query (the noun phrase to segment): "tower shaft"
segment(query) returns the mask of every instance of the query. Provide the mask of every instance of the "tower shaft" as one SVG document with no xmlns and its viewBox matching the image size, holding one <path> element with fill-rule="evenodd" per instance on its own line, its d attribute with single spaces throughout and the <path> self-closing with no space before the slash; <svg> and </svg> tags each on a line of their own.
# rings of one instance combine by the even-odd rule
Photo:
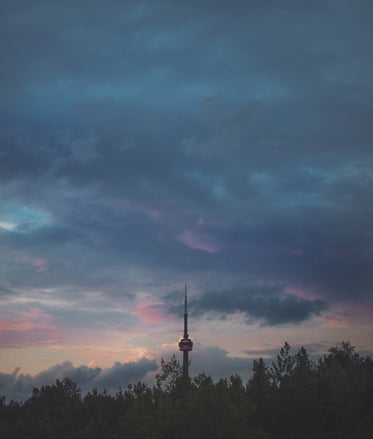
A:
<svg viewBox="0 0 373 439">
<path fill-rule="evenodd" d="M 189 367 L 188 352 L 189 351 L 183 351 L 183 373 L 184 377 L 189 377 L 189 373 L 188 371 Z"/>
</svg>

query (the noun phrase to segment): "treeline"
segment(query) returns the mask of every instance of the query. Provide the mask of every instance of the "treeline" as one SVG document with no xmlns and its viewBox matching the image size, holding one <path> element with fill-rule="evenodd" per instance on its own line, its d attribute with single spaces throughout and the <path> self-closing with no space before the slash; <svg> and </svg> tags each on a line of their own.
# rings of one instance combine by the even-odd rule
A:
<svg viewBox="0 0 373 439">
<path fill-rule="evenodd" d="M 94 389 L 83 397 L 76 383 L 68 378 L 40 388 L 34 388 L 30 398 L 22 403 L 12 401 L 8 403 L 2 398 L 0 406 L 0 434 L 2 438 L 23 439 L 92 439 L 96 438 L 111 439 L 179 438 L 198 439 L 233 439 L 237 438 L 254 439 L 369 439 L 373 438 L 373 360 L 369 357 L 361 357 L 347 341 L 338 346 L 330 349 L 329 353 L 315 362 L 310 359 L 306 350 L 302 348 L 293 356 L 290 351 L 290 346 L 286 343 L 273 363 L 269 366 L 261 359 L 253 361 L 253 376 L 245 383 L 238 374 L 215 382 L 209 375 L 201 373 L 192 380 L 183 378 L 181 365 L 174 356 L 169 362 L 162 361 L 160 372 L 156 377 L 156 384 L 152 387 L 140 382 L 112 395 Z"/>
</svg>

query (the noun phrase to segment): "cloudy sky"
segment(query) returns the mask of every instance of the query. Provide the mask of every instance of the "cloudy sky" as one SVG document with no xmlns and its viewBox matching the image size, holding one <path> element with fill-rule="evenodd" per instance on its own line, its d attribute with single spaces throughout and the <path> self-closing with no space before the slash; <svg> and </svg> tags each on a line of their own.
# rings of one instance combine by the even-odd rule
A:
<svg viewBox="0 0 373 439">
<path fill-rule="evenodd" d="M 117 388 L 140 379 L 150 382 L 162 357 L 168 359 L 176 350 L 183 329 L 182 312 L 184 281 L 188 282 L 190 330 L 194 343 L 191 372 L 205 371 L 216 377 L 234 373 L 249 374 L 251 358 L 270 357 L 287 340 L 295 349 L 303 344 L 314 356 L 347 339 L 361 352 L 373 353 L 373 190 L 372 2 L 368 0 L 249 0 L 245 1 L 91 0 L 2 0 L 0 7 L 0 302 L 0 394 L 21 399 L 33 387 L 69 374 L 84 388 L 100 387 Z"/>
</svg>

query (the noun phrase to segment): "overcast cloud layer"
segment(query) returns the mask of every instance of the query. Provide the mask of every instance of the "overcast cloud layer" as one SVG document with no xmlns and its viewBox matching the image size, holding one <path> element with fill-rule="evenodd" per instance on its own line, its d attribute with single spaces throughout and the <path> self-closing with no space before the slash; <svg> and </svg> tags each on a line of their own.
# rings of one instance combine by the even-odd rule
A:
<svg viewBox="0 0 373 439">
<path fill-rule="evenodd" d="M 223 353 L 220 360 L 234 371 L 236 354 L 278 348 L 289 334 L 295 344 L 317 344 L 327 347 L 347 337 L 362 350 L 372 350 L 373 219 L 372 180 L 373 152 L 372 33 L 373 4 L 370 0 L 280 1 L 104 1 L 1 1 L 0 9 L 0 277 L 2 370 L 9 375 L 18 366 L 35 375 L 59 363 L 79 372 L 78 364 L 101 364 L 98 377 L 115 365 L 148 360 L 138 377 L 154 369 L 152 361 L 173 351 L 182 328 L 180 317 L 184 280 L 190 284 L 190 313 L 193 335 L 200 339 L 200 362 L 205 352 L 226 352 L 232 355 L 232 364 Z"/>
</svg>

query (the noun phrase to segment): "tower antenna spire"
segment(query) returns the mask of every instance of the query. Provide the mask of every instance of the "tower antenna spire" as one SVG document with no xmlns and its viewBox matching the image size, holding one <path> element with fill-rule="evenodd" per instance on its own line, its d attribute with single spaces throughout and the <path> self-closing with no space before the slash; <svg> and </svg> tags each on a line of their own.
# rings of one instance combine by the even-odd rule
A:
<svg viewBox="0 0 373 439">
<path fill-rule="evenodd" d="M 184 307 L 184 338 L 188 338 L 187 317 L 188 319 L 187 306 L 187 284 L 185 281 L 185 290 Z"/>
<path fill-rule="evenodd" d="M 185 281 L 184 307 L 184 333 L 182 338 L 179 343 L 179 350 L 183 352 L 183 371 L 184 377 L 189 377 L 188 369 L 189 365 L 188 358 L 188 352 L 193 350 L 193 343 L 189 337 L 188 332 L 188 324 L 187 301 L 187 284 Z"/>
</svg>

